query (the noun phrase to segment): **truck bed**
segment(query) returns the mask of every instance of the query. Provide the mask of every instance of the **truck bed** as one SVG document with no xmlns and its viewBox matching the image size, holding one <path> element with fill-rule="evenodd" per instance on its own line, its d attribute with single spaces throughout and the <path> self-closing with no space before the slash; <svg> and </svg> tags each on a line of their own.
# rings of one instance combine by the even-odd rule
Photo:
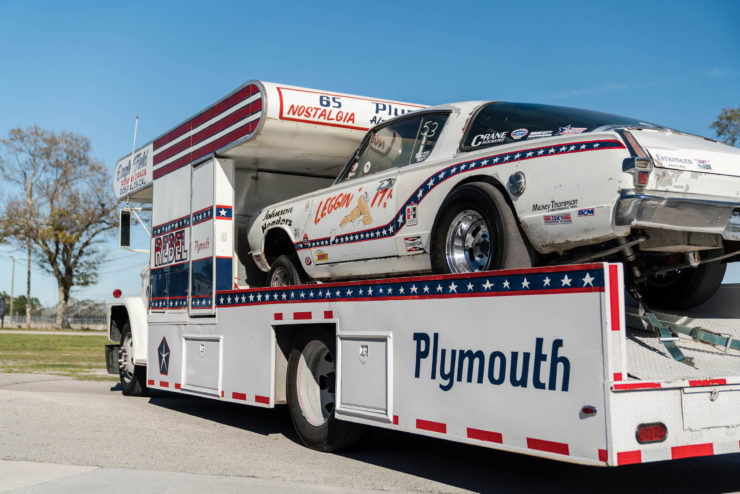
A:
<svg viewBox="0 0 740 494">
<path fill-rule="evenodd" d="M 688 336 L 680 335 L 678 346 L 686 356 L 694 359 L 696 368 L 677 362 L 671 357 L 662 343 L 649 329 L 645 329 L 641 320 L 637 315 L 637 306 L 633 299 L 626 297 L 626 316 L 627 334 L 626 343 L 628 380 L 659 380 L 663 382 L 679 381 L 689 379 L 716 379 L 740 374 L 740 351 L 732 350 L 726 351 L 722 348 L 694 340 Z M 723 285 L 716 295 L 705 304 L 686 312 L 655 312 L 658 318 L 665 321 L 690 327 L 699 326 L 719 333 L 732 335 L 734 339 L 740 339 L 740 284 Z"/>
</svg>

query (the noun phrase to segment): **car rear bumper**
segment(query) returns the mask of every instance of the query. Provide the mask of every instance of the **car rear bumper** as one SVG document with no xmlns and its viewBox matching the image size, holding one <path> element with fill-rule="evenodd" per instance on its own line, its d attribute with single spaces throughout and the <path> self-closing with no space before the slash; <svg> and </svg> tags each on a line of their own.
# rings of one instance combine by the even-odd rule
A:
<svg viewBox="0 0 740 494">
<path fill-rule="evenodd" d="M 727 240 L 740 240 L 740 203 L 717 201 L 666 197 L 629 193 L 623 193 L 617 203 L 615 214 L 615 226 L 645 227 L 716 234 L 720 235 Z"/>
</svg>

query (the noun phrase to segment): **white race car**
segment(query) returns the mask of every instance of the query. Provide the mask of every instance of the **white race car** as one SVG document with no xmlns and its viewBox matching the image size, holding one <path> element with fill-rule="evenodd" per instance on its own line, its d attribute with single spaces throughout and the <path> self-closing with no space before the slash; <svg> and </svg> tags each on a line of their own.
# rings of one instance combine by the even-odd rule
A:
<svg viewBox="0 0 740 494">
<path fill-rule="evenodd" d="M 371 129 L 332 186 L 264 208 L 250 229 L 248 239 L 254 259 L 273 287 L 315 280 L 359 278 L 430 272 L 454 273 L 611 259 L 625 262 L 628 283 L 638 288 L 648 303 L 660 307 L 687 308 L 708 300 L 722 281 L 727 261 L 740 252 L 740 150 L 722 143 L 633 119 L 604 113 L 545 105 L 496 102 L 464 102 L 428 108 L 386 122 Z"/>
</svg>

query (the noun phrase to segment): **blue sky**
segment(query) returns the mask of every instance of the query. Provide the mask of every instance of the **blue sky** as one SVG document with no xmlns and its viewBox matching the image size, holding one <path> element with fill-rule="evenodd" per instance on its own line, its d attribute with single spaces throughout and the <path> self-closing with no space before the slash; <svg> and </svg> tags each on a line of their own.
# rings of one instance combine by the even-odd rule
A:
<svg viewBox="0 0 740 494">
<path fill-rule="evenodd" d="M 252 78 L 390 99 L 429 104 L 472 99 L 492 99 L 549 103 L 612 112 L 647 120 L 710 137 L 709 125 L 724 107 L 740 107 L 740 1 L 685 2 L 681 1 L 445 2 L 428 1 L 314 2 L 42 2 L 0 0 L 0 136 L 14 127 L 36 124 L 51 130 L 73 130 L 92 139 L 93 154 L 110 167 L 131 149 L 134 117 L 140 115 L 137 143 L 142 145 Z M 116 249 L 111 240 L 110 259 L 102 268 L 100 284 L 73 292 L 77 298 L 108 299 L 115 286 L 132 296 L 139 290 L 138 270 L 148 258 Z M 56 282 L 34 266 L 32 293 L 47 305 L 57 303 Z M 10 291 L 10 248 L 0 246 L 0 290 Z M 25 253 L 17 253 L 15 293 L 25 292 Z M 733 267 L 725 281 L 740 282 L 740 267 Z"/>
</svg>

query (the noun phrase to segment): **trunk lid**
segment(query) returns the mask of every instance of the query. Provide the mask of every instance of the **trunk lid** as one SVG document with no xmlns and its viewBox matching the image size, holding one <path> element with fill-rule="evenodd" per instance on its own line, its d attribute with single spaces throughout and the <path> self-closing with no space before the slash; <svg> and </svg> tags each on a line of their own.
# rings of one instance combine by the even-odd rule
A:
<svg viewBox="0 0 740 494">
<path fill-rule="evenodd" d="M 645 129 L 641 130 L 631 129 L 630 131 L 643 148 L 647 150 L 653 159 L 656 167 L 660 168 L 699 173 L 740 177 L 740 150 L 731 146 L 697 136 L 676 133 L 664 130 Z"/>
</svg>

